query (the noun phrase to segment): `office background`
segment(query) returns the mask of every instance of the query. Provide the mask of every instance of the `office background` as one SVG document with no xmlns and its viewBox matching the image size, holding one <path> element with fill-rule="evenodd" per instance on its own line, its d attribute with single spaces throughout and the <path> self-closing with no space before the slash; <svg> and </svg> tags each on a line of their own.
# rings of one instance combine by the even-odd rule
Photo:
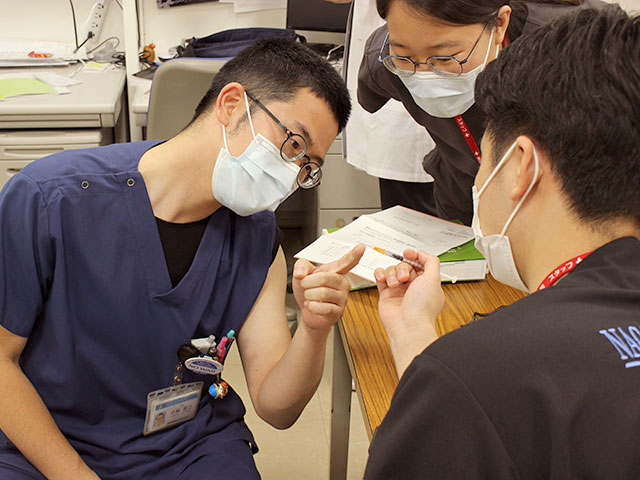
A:
<svg viewBox="0 0 640 480">
<path fill-rule="evenodd" d="M 140 69 L 137 57 L 143 46 L 153 42 L 158 53 L 165 53 L 184 39 L 203 36 L 229 28 L 252 27 L 286 27 L 286 9 L 276 9 L 236 14 L 230 3 L 204 3 L 158 10 L 156 0 L 117 0 L 111 0 L 97 44 L 110 37 L 120 38 L 119 50 L 126 52 L 127 66 L 123 93 L 112 102 L 123 102 L 122 108 L 113 110 L 120 114 L 120 134 L 105 133 L 100 124 L 92 131 L 101 133 L 100 139 L 92 135 L 84 144 L 104 143 L 127 136 L 132 140 L 141 140 L 144 134 L 146 101 L 148 97 L 149 81 L 142 81 L 132 75 Z M 321 385 L 297 424 L 288 431 L 278 431 L 264 424 L 252 410 L 244 381 L 240 361 L 235 353 L 226 362 L 229 379 L 247 402 L 247 420 L 261 448 L 255 459 L 265 480 L 283 478 L 328 479 L 331 370 L 332 353 L 328 351 L 326 368 Z M 0 36 L 7 38 L 74 43 L 72 14 L 68 0 L 3 0 L 0 5 Z M 376 208 L 377 181 L 371 181 L 354 169 L 340 170 L 347 165 L 341 158 L 339 139 L 332 149 L 322 189 L 326 189 L 340 181 L 368 183 L 372 188 L 349 189 L 352 192 L 374 192 L 370 197 L 351 196 L 341 186 L 334 191 L 320 191 L 320 198 L 315 200 L 312 214 L 317 216 L 316 228 L 337 226 L 362 213 L 368 213 Z M 368 443 L 357 399 L 352 400 L 351 430 L 348 479 L 361 478 L 367 451 Z M 344 42 L 344 34 L 320 32 L 302 32 L 310 41 L 340 44 Z M 83 24 L 92 8 L 95 0 L 74 0 L 78 28 Z M 301 199 L 292 198 L 292 220 L 287 218 L 285 206 L 283 223 L 296 224 L 296 213 L 306 214 Z M 640 11 L 640 0 L 619 0 L 620 4 L 629 11 Z M 136 118 L 134 104 L 137 100 L 143 107 Z M 82 125 L 72 124 L 61 128 L 74 130 L 80 127 L 86 133 Z M 43 124 L 42 130 L 55 131 L 51 124 Z M 90 82 L 91 76 L 103 74 L 87 74 L 82 80 Z M 11 126 L 0 124 L 0 128 L 7 129 Z M 116 126 L 106 123 L 108 130 Z M 329 341 L 329 351 L 334 343 Z M 0 118 L 3 108 L 0 102 Z"/>
</svg>

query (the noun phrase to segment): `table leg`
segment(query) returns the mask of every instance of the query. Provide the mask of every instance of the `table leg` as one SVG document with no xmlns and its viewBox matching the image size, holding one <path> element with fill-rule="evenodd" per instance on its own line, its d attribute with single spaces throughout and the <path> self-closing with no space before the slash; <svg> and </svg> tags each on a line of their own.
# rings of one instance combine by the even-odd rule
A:
<svg viewBox="0 0 640 480">
<path fill-rule="evenodd" d="M 352 380 L 338 325 L 335 325 L 334 332 L 333 359 L 332 400 L 330 446 L 330 480 L 346 480 L 347 472 L 349 437 Z"/>
</svg>

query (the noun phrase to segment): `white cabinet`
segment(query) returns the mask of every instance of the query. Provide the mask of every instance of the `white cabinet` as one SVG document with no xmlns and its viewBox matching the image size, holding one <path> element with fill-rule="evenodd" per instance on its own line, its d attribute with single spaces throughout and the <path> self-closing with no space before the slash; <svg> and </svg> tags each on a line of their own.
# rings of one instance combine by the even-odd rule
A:
<svg viewBox="0 0 640 480">
<path fill-rule="evenodd" d="M 325 159 L 322 181 L 317 190 L 317 235 L 324 228 L 342 227 L 354 220 L 360 215 L 372 213 L 380 210 L 380 199 L 378 178 L 370 176 L 364 172 L 346 163 L 342 155 L 342 140 L 340 135 L 332 145 Z"/>
</svg>

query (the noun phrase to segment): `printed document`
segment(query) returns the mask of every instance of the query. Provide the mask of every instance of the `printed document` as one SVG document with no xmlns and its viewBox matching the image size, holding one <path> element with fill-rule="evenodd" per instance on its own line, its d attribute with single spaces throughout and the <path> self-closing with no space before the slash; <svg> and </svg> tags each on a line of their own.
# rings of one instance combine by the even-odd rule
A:
<svg viewBox="0 0 640 480">
<path fill-rule="evenodd" d="M 433 255 L 439 255 L 474 238 L 472 228 L 437 218 L 398 205 L 374 214 L 362 216 L 350 224 L 337 231 L 320 236 L 317 240 L 296 254 L 295 258 L 304 258 L 314 263 L 325 264 L 338 259 L 359 243 L 365 244 L 367 248 L 359 264 L 350 273 L 375 283 L 374 270 L 379 267 L 384 268 L 398 264 L 397 260 L 373 250 L 374 246 L 401 255 L 405 249 L 423 250 Z"/>
</svg>

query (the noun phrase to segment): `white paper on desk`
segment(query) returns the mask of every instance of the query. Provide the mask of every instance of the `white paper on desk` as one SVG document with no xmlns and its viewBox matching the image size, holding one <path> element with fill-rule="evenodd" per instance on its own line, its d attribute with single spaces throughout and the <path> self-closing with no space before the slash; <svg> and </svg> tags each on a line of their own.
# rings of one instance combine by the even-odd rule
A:
<svg viewBox="0 0 640 480">
<path fill-rule="evenodd" d="M 274 9 L 287 8 L 287 0 L 233 0 L 234 9 L 234 13 L 243 13 L 255 11 Z"/>
<path fill-rule="evenodd" d="M 452 248 L 462 244 L 474 238 L 472 228 L 435 217 L 399 205 L 367 216 L 378 222 L 417 241 L 421 241 L 428 244 L 433 251 L 423 248 L 428 253 L 439 255 Z M 402 250 L 396 252 L 402 255 Z"/>
<path fill-rule="evenodd" d="M 473 238 L 472 228 L 449 222 L 417 212 L 422 218 L 411 217 L 412 225 L 396 214 L 403 212 L 393 209 L 405 207 L 394 207 L 376 214 L 360 216 L 357 220 L 330 235 L 352 244 L 362 243 L 371 247 L 379 247 L 401 255 L 406 248 L 421 250 L 433 255 L 439 255 Z M 379 213 L 387 214 L 380 217 Z"/>
<path fill-rule="evenodd" d="M 342 257 L 352 249 L 355 244 L 335 238 L 334 234 L 326 234 L 321 236 L 314 242 L 296 254 L 295 258 L 304 258 L 314 263 L 323 264 L 329 263 Z M 349 272 L 375 284 L 374 270 L 379 267 L 386 268 L 398 264 L 398 261 L 390 257 L 381 254 L 371 248 L 367 247 L 358 265 Z"/>
<path fill-rule="evenodd" d="M 81 81 L 71 78 L 67 77 L 51 72 L 37 72 L 32 74 L 34 78 L 36 78 L 52 86 L 56 90 L 58 94 L 66 94 L 70 93 L 70 89 L 66 87 L 77 85 L 82 83 Z"/>
<path fill-rule="evenodd" d="M 360 216 L 357 220 L 337 231 L 324 235 L 295 255 L 296 258 L 304 258 L 315 263 L 325 264 L 338 259 L 360 242 L 368 247 L 359 264 L 350 272 L 371 281 L 375 281 L 373 274 L 374 270 L 379 267 L 385 268 L 400 263 L 396 260 L 375 251 L 371 247 L 379 247 L 401 255 L 406 248 L 419 249 L 434 255 L 439 255 L 474 238 L 471 227 L 460 225 L 401 207 L 394 207 L 375 214 Z"/>
</svg>

